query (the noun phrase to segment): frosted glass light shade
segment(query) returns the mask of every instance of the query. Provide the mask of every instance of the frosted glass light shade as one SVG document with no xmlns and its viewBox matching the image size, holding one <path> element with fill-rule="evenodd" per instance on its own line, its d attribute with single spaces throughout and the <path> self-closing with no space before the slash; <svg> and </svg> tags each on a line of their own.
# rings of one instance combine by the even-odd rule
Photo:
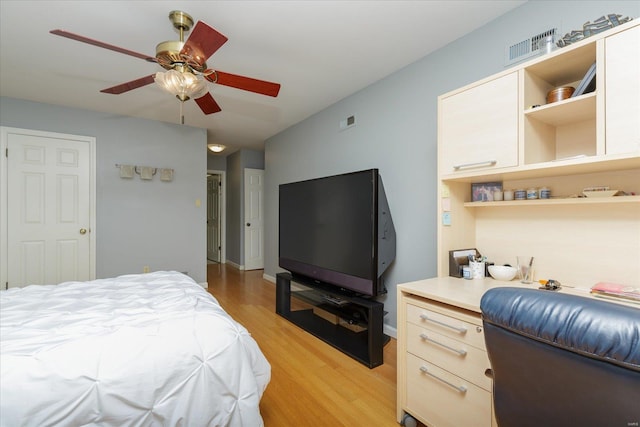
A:
<svg viewBox="0 0 640 427">
<path fill-rule="evenodd" d="M 182 72 L 172 69 L 165 72 L 160 72 L 156 73 L 154 80 L 162 89 L 174 95 L 183 102 L 191 98 L 199 98 L 206 94 L 208 89 L 207 82 L 201 78 L 188 71 Z"/>
</svg>

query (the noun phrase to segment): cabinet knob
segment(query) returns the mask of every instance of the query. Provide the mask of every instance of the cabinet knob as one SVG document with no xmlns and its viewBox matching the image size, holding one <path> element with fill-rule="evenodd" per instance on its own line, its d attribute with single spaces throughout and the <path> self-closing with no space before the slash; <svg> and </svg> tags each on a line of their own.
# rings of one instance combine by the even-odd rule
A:
<svg viewBox="0 0 640 427">
<path fill-rule="evenodd" d="M 478 333 L 482 333 L 482 327 L 478 326 L 476 326 L 476 332 Z"/>
</svg>

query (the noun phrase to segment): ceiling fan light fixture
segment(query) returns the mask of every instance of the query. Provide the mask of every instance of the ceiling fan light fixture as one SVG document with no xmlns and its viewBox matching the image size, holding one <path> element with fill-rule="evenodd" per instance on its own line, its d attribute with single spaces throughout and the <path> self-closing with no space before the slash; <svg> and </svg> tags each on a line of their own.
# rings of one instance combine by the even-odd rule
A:
<svg viewBox="0 0 640 427">
<path fill-rule="evenodd" d="M 202 78 L 189 71 L 179 71 L 175 69 L 156 73 L 154 80 L 162 89 L 176 96 L 179 100 L 183 102 L 191 98 L 197 99 L 205 95 L 208 91 L 207 82 Z"/>
<path fill-rule="evenodd" d="M 208 149 L 213 152 L 218 153 L 222 152 L 226 147 L 224 145 L 218 144 L 208 144 Z"/>
</svg>

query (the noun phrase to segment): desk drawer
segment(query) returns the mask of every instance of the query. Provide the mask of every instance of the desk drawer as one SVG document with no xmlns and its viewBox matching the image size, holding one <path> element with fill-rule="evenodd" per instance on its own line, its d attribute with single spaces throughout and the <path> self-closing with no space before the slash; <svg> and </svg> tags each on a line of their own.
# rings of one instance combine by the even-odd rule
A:
<svg viewBox="0 0 640 427">
<path fill-rule="evenodd" d="M 452 315 L 446 315 L 426 308 L 411 304 L 407 304 L 407 321 L 411 324 L 416 325 L 469 344 L 481 349 L 486 350 L 484 339 L 483 329 L 481 325 L 481 321 L 478 317 L 478 324 L 474 324 L 464 320 L 454 317 L 457 313 L 452 310 L 445 310 Z"/>
<path fill-rule="evenodd" d="M 490 369 L 490 363 L 486 352 L 461 341 L 453 339 L 425 328 L 409 323 L 407 327 L 407 351 L 421 358 L 437 365 L 487 390 L 491 390 L 492 382 L 485 374 L 486 369 Z"/>
<path fill-rule="evenodd" d="M 457 427 L 464 426 L 491 427 L 491 393 L 485 390 L 411 354 L 407 354 L 407 401 L 406 408 L 409 413 L 419 416 L 431 427 Z"/>
</svg>

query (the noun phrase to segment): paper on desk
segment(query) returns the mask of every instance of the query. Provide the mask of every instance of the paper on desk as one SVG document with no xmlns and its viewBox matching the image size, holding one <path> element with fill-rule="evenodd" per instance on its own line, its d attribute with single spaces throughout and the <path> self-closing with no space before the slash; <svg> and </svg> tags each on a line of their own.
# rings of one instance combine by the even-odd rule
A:
<svg viewBox="0 0 640 427">
<path fill-rule="evenodd" d="M 474 257 L 476 256 L 476 250 L 474 249 L 469 249 L 465 250 L 453 251 L 453 257 L 457 259 L 458 258 L 466 258 L 470 255 Z"/>
</svg>

